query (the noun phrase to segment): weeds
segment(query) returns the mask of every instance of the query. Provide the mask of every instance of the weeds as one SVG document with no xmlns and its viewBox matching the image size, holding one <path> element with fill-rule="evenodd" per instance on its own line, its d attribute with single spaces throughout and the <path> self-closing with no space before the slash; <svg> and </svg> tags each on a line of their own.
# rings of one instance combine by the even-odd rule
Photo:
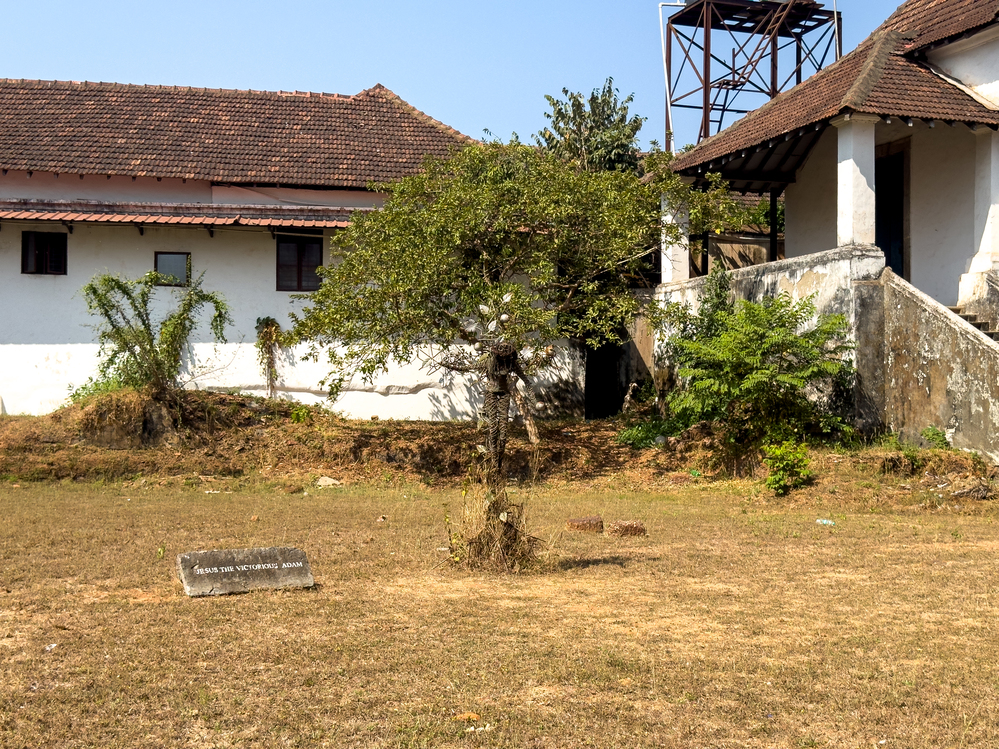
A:
<svg viewBox="0 0 999 749">
<path fill-rule="evenodd" d="M 951 445 L 946 433 L 937 427 L 930 425 L 920 432 L 921 437 L 933 448 L 938 449 L 950 449 Z"/>
<path fill-rule="evenodd" d="M 764 447 L 765 457 L 763 462 L 768 466 L 769 473 L 765 481 L 766 486 L 775 492 L 778 496 L 785 495 L 791 491 L 804 485 L 811 479 L 813 475 L 809 468 L 808 450 L 806 445 L 796 443 L 792 441 L 786 441 L 779 444 L 771 444 Z"/>
</svg>

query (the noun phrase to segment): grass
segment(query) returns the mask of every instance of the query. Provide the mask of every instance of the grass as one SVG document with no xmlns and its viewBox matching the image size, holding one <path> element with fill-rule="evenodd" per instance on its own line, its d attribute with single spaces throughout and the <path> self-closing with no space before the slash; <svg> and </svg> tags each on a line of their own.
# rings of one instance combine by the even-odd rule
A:
<svg viewBox="0 0 999 749">
<path fill-rule="evenodd" d="M 657 492 L 623 491 L 612 484 L 522 489 L 532 529 L 554 549 L 542 571 L 500 578 L 456 571 L 446 564 L 445 505 L 458 508 L 461 490 L 408 484 L 350 486 L 286 495 L 280 486 L 235 479 L 89 484 L 0 484 L 0 745 L 7 747 L 255 746 L 346 747 L 983 747 L 999 745 L 997 602 L 999 531 L 989 502 L 969 513 L 926 502 L 883 503 L 885 490 L 871 472 L 845 475 L 845 469 L 805 499 L 774 499 L 752 483 L 695 481 Z M 309 591 L 272 591 L 208 599 L 186 599 L 172 567 L 177 554 L 195 549 L 290 545 L 306 550 L 319 586 Z M 624 539 L 565 532 L 565 518 L 592 515 L 645 522 L 649 537 Z"/>
</svg>

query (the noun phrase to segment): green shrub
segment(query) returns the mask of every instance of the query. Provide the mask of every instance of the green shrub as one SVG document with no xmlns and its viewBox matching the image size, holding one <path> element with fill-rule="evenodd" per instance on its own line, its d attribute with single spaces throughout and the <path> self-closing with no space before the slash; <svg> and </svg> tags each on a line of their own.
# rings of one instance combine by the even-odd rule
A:
<svg viewBox="0 0 999 749">
<path fill-rule="evenodd" d="M 930 425 L 921 431 L 920 434 L 925 441 L 933 448 L 940 449 L 949 449 L 951 445 L 944 431 L 932 425 Z"/>
<path fill-rule="evenodd" d="M 150 388 L 153 397 L 160 397 L 177 387 L 183 356 L 188 347 L 202 307 L 209 305 L 215 310 L 209 325 L 216 340 L 225 343 L 224 330 L 232 321 L 227 304 L 220 295 L 201 289 L 204 273 L 186 287 L 172 287 L 176 279 L 150 271 L 138 280 L 131 280 L 110 274 L 99 274 L 83 287 L 82 294 L 90 313 L 100 320 L 94 327 L 97 332 L 101 358 L 98 377 L 91 388 L 104 389 L 117 382 L 121 387 Z M 151 306 L 154 295 L 158 291 L 164 294 L 172 294 L 176 303 L 175 308 L 159 320 L 154 320 Z"/>
<path fill-rule="evenodd" d="M 106 378 L 96 378 L 91 377 L 82 385 L 75 388 L 71 385 L 69 387 L 69 399 L 71 403 L 76 404 L 86 400 L 93 396 L 106 394 L 120 390 L 124 387 L 120 381 L 114 377 Z"/>
<path fill-rule="evenodd" d="M 810 462 L 806 445 L 789 440 L 776 444 L 769 444 L 764 446 L 765 457 L 764 462 L 770 471 L 765 481 L 766 486 L 774 491 L 778 495 L 785 495 L 791 491 L 806 484 L 813 475 L 808 469 Z"/>
<path fill-rule="evenodd" d="M 619 432 L 616 438 L 619 443 L 625 444 L 637 449 L 643 449 L 656 445 L 657 438 L 661 437 L 665 438 L 679 435 L 687 426 L 674 419 L 653 418 L 635 423 Z"/>
<path fill-rule="evenodd" d="M 293 423 L 300 424 L 306 424 L 310 422 L 312 417 L 312 410 L 308 405 L 303 404 L 292 407 L 290 414 L 290 418 Z"/>
<path fill-rule="evenodd" d="M 666 398 L 669 415 L 686 426 L 703 420 L 721 423 L 730 443 L 750 450 L 764 443 L 776 444 L 789 440 L 800 441 L 805 434 L 835 434 L 847 426 L 830 408 L 851 372 L 846 356 L 851 347 L 846 342 L 846 319 L 840 315 L 819 315 L 814 322 L 816 310 L 812 296 L 796 302 L 786 294 L 765 298 L 759 303 L 746 301 L 730 302 L 728 273 L 713 270 L 701 297 L 698 315 L 686 306 L 673 304 L 660 311 L 655 321 L 669 333 L 659 353 L 662 364 L 673 368 L 681 382 Z"/>
</svg>

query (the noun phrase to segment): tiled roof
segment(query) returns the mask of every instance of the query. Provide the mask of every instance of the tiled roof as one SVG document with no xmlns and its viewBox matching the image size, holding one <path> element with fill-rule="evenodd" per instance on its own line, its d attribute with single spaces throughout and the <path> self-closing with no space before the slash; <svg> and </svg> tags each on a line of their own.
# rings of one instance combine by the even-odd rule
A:
<svg viewBox="0 0 999 749">
<path fill-rule="evenodd" d="M 113 84 L 0 79 L 0 168 L 25 171 L 191 179 L 230 184 L 256 184 L 338 188 L 365 188 L 370 183 L 390 181 L 417 172 L 425 155 L 443 156 L 473 140 L 414 108 L 380 84 L 355 95 L 245 91 Z"/>
<path fill-rule="evenodd" d="M 755 147 L 799 130 L 823 124 L 840 113 L 852 111 L 891 116 L 974 123 L 999 126 L 999 112 L 989 109 L 957 87 L 947 82 L 906 54 L 921 46 L 962 33 L 992 21 L 999 10 L 999 0 L 908 0 L 877 30 L 853 51 L 797 86 L 780 95 L 690 151 L 677 157 L 672 168 L 682 171 L 707 164 L 742 150 Z"/>
<path fill-rule="evenodd" d="M 343 228 L 350 224 L 350 212 L 341 208 L 264 206 L 218 206 L 210 204 L 106 203 L 79 201 L 21 201 L 0 201 L 0 220 L 60 221 L 67 224 L 78 223 L 149 225 L 186 225 L 211 227 L 224 226 L 240 226 L 278 228 Z"/>
<path fill-rule="evenodd" d="M 882 24 L 880 28 L 914 33 L 912 39 L 906 46 L 906 51 L 913 51 L 991 23 L 999 13 L 999 0 L 907 0 Z"/>
</svg>

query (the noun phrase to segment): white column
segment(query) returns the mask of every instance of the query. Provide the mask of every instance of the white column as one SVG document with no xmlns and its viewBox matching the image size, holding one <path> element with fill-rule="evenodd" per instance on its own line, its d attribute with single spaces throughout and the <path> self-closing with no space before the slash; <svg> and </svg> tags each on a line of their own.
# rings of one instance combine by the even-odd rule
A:
<svg viewBox="0 0 999 749">
<path fill-rule="evenodd" d="M 858 245 L 873 245 L 875 241 L 875 127 L 880 119 L 876 116 L 855 113 L 838 117 L 832 121 L 838 132 L 837 209 L 837 246 Z"/>
<path fill-rule="evenodd" d="M 663 222 L 661 269 L 661 283 L 668 283 L 678 281 L 690 279 L 689 242 L 689 216 L 685 207 L 673 208 L 668 205 L 664 195 L 661 202 Z"/>
<path fill-rule="evenodd" d="M 983 294 L 984 274 L 999 270 L 999 134 L 986 127 L 976 129 L 976 160 L 974 180 L 974 254 L 966 273 L 961 276 L 959 287 L 959 304 L 967 304 Z"/>
</svg>

